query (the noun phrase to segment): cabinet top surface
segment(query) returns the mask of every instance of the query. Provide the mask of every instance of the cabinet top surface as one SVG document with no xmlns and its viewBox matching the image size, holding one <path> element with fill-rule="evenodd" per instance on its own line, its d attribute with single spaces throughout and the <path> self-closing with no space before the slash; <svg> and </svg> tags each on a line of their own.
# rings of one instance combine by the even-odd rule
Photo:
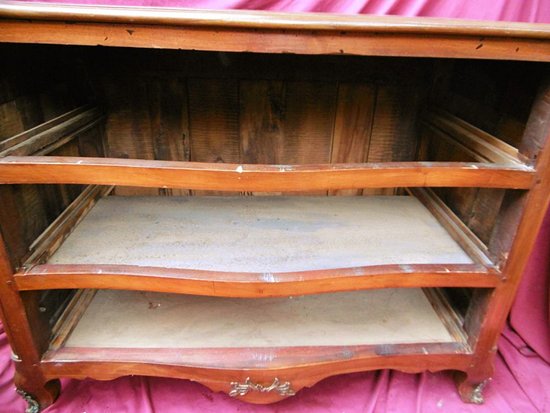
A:
<svg viewBox="0 0 550 413">
<path fill-rule="evenodd" d="M 267 29 L 336 31 L 391 33 L 441 34 L 448 35 L 478 35 L 535 38 L 550 40 L 550 24 L 542 24 L 451 19 L 445 18 L 360 15 L 349 15 L 329 13 L 295 13 L 252 10 L 204 10 L 184 8 L 149 7 L 106 5 L 47 3 L 16 1 L 2 1 L 0 5 L 0 18 L 15 18 L 74 21 L 184 25 L 211 27 L 231 27 Z"/>
<path fill-rule="evenodd" d="M 538 24 L 442 19 L 438 18 L 358 15 L 342 15 L 323 13 L 288 13 L 240 10 L 200 10 L 173 8 L 93 5 L 72 5 L 15 1 L 2 1 L 0 5 L 0 42 L 156 48 L 234 52 L 353 55 L 485 59 L 532 61 L 550 61 L 550 24 Z"/>
</svg>

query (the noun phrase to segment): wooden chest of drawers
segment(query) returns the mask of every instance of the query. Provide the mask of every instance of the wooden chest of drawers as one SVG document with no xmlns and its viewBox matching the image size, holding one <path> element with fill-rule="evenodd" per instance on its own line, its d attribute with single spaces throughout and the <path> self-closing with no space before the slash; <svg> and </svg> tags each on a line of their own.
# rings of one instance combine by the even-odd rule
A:
<svg viewBox="0 0 550 413">
<path fill-rule="evenodd" d="M 16 365 L 16 385 L 33 412 L 54 402 L 61 377 L 109 379 L 132 374 L 186 378 L 254 403 L 270 403 L 292 395 L 332 374 L 388 368 L 409 372 L 455 370 L 459 392 L 465 401 L 482 403 L 482 389 L 491 376 L 495 346 L 549 200 L 550 30 L 549 26 L 353 16 L 275 14 L 258 12 L 205 12 L 178 10 L 36 5 L 5 1 L 0 7 L 0 232 L 0 302 Z"/>
</svg>

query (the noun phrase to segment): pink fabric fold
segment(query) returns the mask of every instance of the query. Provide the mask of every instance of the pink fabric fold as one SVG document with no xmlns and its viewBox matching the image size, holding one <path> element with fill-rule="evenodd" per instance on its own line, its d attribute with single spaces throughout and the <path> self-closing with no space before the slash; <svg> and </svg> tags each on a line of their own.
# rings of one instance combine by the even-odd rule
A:
<svg viewBox="0 0 550 413">
<path fill-rule="evenodd" d="M 85 412 L 179 413 L 190 412 L 362 412 L 366 413 L 475 412 L 523 413 L 550 412 L 550 336 L 548 298 L 550 267 L 550 213 L 548 213 L 511 314 L 510 321 L 500 340 L 494 379 L 485 392 L 486 403 L 481 406 L 463 404 L 458 396 L 450 375 L 445 372 L 412 375 L 389 370 L 343 375 L 326 379 L 309 389 L 305 389 L 293 397 L 276 404 L 265 406 L 250 405 L 231 398 L 224 394 L 214 393 L 202 385 L 188 381 L 164 378 L 126 377 L 107 382 L 88 380 L 63 380 L 63 391 L 58 401 L 45 412 L 50 413 Z M 101 4 L 178 7 L 214 9 L 260 9 L 277 11 L 422 16 L 548 23 L 550 19 L 550 0 L 473 0 L 451 1 L 425 0 L 210 0 L 55 0 L 56 3 Z M 24 401 L 15 394 L 13 383 L 14 369 L 5 333 L 0 329 L 0 413 L 23 412 Z"/>
<path fill-rule="evenodd" d="M 329 13 L 352 14 L 394 15 L 406 16 L 442 17 L 497 21 L 531 22 L 536 23 L 550 22 L 550 2 L 546 0 L 463 0 L 459 1 L 453 0 L 224 0 L 75 0 L 25 0 L 23 1 L 75 4 L 82 4 L 125 5 L 155 7 L 170 7 L 204 9 L 225 9 L 262 10 L 292 12 L 324 12 Z"/>
<path fill-rule="evenodd" d="M 523 276 L 522 282 L 518 290 L 515 302 L 510 315 L 510 324 L 532 350 L 550 364 L 550 336 L 549 307 L 550 299 L 549 295 L 550 287 L 550 213 L 547 213 L 540 232 L 537 246 L 532 255 Z"/>
</svg>

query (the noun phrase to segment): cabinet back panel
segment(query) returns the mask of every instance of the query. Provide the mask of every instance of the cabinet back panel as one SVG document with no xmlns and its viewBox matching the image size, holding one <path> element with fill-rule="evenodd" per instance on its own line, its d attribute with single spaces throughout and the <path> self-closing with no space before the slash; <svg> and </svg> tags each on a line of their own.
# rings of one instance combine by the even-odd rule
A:
<svg viewBox="0 0 550 413">
<path fill-rule="evenodd" d="M 108 156 L 149 159 L 170 159 L 206 162 L 289 164 L 366 162 L 414 160 L 416 148 L 416 121 L 421 103 L 425 96 L 432 65 L 426 60 L 409 73 L 402 59 L 360 59 L 349 57 L 320 56 L 306 60 L 300 56 L 283 56 L 186 52 L 121 50 L 118 54 L 107 51 L 93 62 L 92 78 L 98 100 L 108 113 L 106 132 L 109 151 Z M 116 188 L 117 195 L 168 195 L 176 192 L 163 189 Z M 363 191 L 332 191 L 332 194 L 359 194 Z M 193 194 L 236 195 L 194 190 Z M 372 191 L 367 193 L 394 193 L 392 189 Z M 321 196 L 327 191 L 310 193 Z M 178 196 L 187 193 L 177 190 Z"/>
</svg>

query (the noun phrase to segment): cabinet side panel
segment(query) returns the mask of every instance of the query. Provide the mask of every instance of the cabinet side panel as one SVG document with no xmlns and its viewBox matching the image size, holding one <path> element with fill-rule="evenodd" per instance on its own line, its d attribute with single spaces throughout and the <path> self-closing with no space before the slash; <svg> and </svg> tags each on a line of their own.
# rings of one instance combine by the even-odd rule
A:
<svg viewBox="0 0 550 413">
<path fill-rule="evenodd" d="M 25 45 L 17 46 L 2 44 L 0 50 L 0 139 L 5 148 L 12 144 L 9 139 L 24 132 L 39 134 L 28 130 L 39 126 L 46 130 L 44 123 L 74 110 L 88 101 L 91 95 L 87 81 L 86 68 L 77 57 L 74 49 Z M 31 250 L 36 239 L 82 191 L 82 185 L 0 185 L 0 229 L 12 268 L 17 269 L 22 265 Z M 24 308 L 27 321 L 39 352 L 46 350 L 51 327 L 58 311 L 72 294 L 71 290 L 22 293 L 20 302 Z M 50 149 L 48 155 L 69 156 L 103 156 L 102 126 L 98 123 L 91 127 L 77 131 L 73 139 L 61 137 Z"/>
<path fill-rule="evenodd" d="M 522 138 L 523 133 L 539 83 L 547 65 L 541 63 L 456 60 L 452 61 L 440 61 L 437 66 L 436 73 L 436 80 L 432 95 L 433 103 L 510 144 L 517 148 Z"/>
<path fill-rule="evenodd" d="M 455 61 L 439 61 L 436 65 L 430 103 L 432 107 L 444 110 L 480 129 L 493 135 L 512 146 L 519 147 L 537 88 L 546 66 L 542 64 L 519 62 L 501 62 L 457 60 Z M 489 244 L 506 191 L 497 189 L 461 188 L 440 188 L 435 191 L 482 241 Z M 457 155 L 457 149 L 449 146 L 440 156 L 448 157 Z"/>
<path fill-rule="evenodd" d="M 18 46 L 6 44 L 0 44 L 0 55 L 2 63 L 0 67 L 0 142 L 14 135 L 29 129 L 79 106 L 86 102 L 85 83 L 81 81 L 85 70 L 69 50 L 58 56 L 52 47 L 30 45 Z M 66 64 L 69 59 L 72 64 Z"/>
</svg>

